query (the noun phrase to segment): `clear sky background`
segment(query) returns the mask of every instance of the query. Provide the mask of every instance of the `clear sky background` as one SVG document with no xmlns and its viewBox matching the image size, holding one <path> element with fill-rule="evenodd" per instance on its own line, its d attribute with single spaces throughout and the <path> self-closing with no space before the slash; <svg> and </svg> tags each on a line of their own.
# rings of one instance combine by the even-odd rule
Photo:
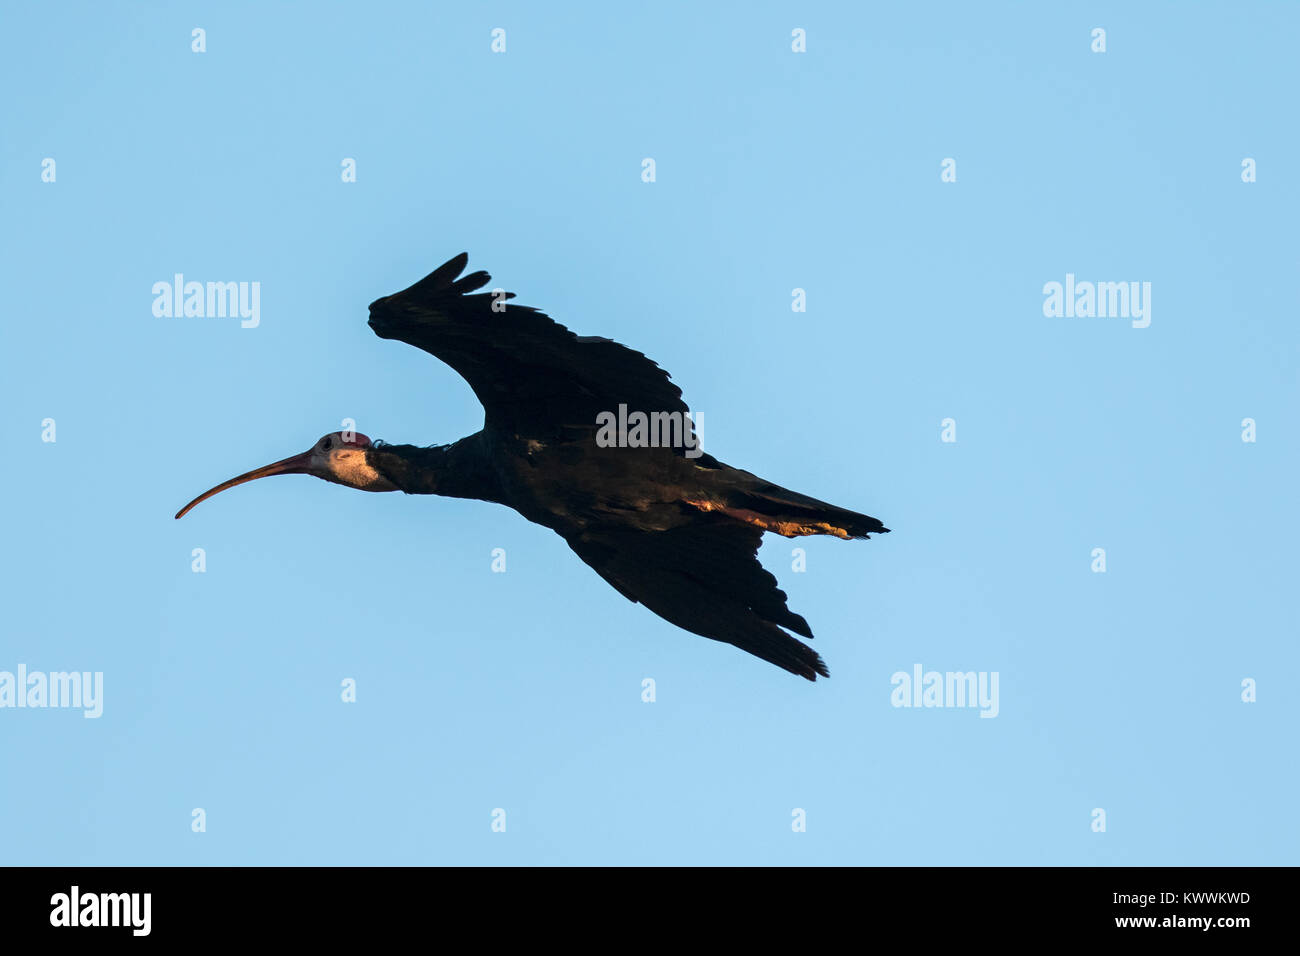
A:
<svg viewBox="0 0 1300 956">
<path fill-rule="evenodd" d="M 1288 4 L 933 4 L 137 3 L 5 4 L 0 22 L 0 245 L 4 538 L 0 669 L 103 671 L 104 712 L 0 709 L 0 862 L 26 864 L 1293 864 L 1297 862 L 1297 246 L 1296 7 Z M 366 306 L 464 250 L 501 285 L 577 331 L 613 337 L 657 359 L 683 388 L 712 455 L 797 490 L 880 517 L 894 532 L 868 542 L 768 537 L 759 555 L 810 623 L 833 678 L 812 685 L 731 647 L 681 632 L 610 589 L 552 533 L 489 503 L 362 493 L 299 476 L 228 491 L 177 523 L 174 511 L 217 481 L 304 449 L 349 418 L 375 439 L 447 443 L 481 426 L 470 388 L 437 360 L 367 329 Z M 197 281 L 260 281 L 261 323 L 153 316 L 151 286 L 180 272 Z M 998 672 L 1000 713 L 891 707 L 891 674 L 923 669 Z M 1115 318 L 1044 318 L 1043 285 L 1066 278 L 1152 283 L 1150 327 Z M 807 53 L 791 52 L 792 29 L 806 29 Z M 191 52 L 192 28 L 206 29 L 206 53 Z"/>
</svg>

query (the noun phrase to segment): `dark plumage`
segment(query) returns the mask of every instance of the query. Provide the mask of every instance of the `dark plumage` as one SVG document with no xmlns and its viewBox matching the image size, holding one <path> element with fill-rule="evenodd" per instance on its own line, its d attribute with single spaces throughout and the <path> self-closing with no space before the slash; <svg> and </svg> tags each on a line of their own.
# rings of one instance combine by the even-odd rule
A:
<svg viewBox="0 0 1300 956">
<path fill-rule="evenodd" d="M 720 462 L 697 448 L 687 406 L 665 372 L 642 354 L 602 337 L 579 337 L 535 309 L 507 304 L 510 294 L 476 292 L 491 280 L 485 271 L 461 276 L 468 256 L 460 254 L 406 290 L 371 303 L 369 324 L 380 337 L 408 342 L 447 363 L 467 381 L 485 407 L 484 429 L 451 445 L 432 447 L 375 443 L 353 431 L 327 434 L 306 452 L 238 476 L 205 492 L 176 513 L 179 519 L 200 502 L 230 487 L 271 475 L 306 474 L 367 491 L 439 495 L 499 502 L 561 535 L 578 556 L 623 595 L 688 631 L 733 645 L 810 680 L 829 675 L 821 656 L 786 631 L 812 638 L 807 622 L 786 607 L 786 596 L 755 556 L 764 530 L 786 535 L 829 534 L 846 539 L 887 531 L 879 520 L 802 495 Z M 638 413 L 676 425 L 660 448 L 602 444 L 605 415 L 632 422 Z"/>
<path fill-rule="evenodd" d="M 366 461 L 390 484 L 409 494 L 436 494 L 498 502 L 557 532 L 580 557 L 620 593 L 688 631 L 733 645 L 809 680 L 829 673 L 819 654 L 785 631 L 812 638 L 807 622 L 786 607 L 786 596 L 755 556 L 765 529 L 784 535 L 825 534 L 854 539 L 889 530 L 878 520 L 782 488 L 703 454 L 691 458 L 684 447 L 598 447 L 598 415 L 617 412 L 678 413 L 684 420 L 686 446 L 693 435 L 681 393 L 663 370 L 642 354 L 605 338 L 577 336 L 536 309 L 508 304 L 509 293 L 476 292 L 491 280 L 485 271 L 461 276 L 468 257 L 462 253 L 407 289 L 371 304 L 369 324 L 379 336 L 413 344 L 447 363 L 467 381 L 485 408 L 484 429 L 454 444 L 431 448 L 377 443 L 366 449 Z"/>
</svg>

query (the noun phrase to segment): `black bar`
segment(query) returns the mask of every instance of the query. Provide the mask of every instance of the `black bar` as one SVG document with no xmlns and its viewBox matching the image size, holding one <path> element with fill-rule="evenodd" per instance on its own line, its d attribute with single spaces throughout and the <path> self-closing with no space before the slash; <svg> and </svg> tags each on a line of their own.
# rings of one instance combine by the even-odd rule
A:
<svg viewBox="0 0 1300 956">
<path fill-rule="evenodd" d="M 946 939 L 976 941 L 1106 938 L 1179 944 L 1199 938 L 1230 945 L 1257 932 L 1284 932 L 1288 921 L 1279 911 L 1296 879 L 1293 868 L 903 868 L 726 869 L 175 868 L 52 868 L 0 868 L 0 921 L 7 942 L 26 939 L 56 942 L 62 937 L 92 944 L 109 937 L 208 942 L 283 938 L 326 942 L 399 940 L 413 931 L 436 929 L 435 939 L 473 929 L 481 943 L 508 933 L 535 934 L 539 946 L 562 930 L 570 939 L 592 934 L 599 925 L 630 935 L 606 939 L 615 946 L 666 945 L 700 923 L 761 940 L 768 929 L 843 930 L 864 943 L 901 934 L 920 944 Z M 112 922 L 118 926 L 72 926 L 72 922 Z"/>
</svg>

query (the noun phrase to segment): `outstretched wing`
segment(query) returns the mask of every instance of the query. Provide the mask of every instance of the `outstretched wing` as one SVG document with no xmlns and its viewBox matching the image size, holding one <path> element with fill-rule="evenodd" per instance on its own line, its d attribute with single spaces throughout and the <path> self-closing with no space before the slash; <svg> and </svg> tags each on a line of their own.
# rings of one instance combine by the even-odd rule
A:
<svg viewBox="0 0 1300 956">
<path fill-rule="evenodd" d="M 448 364 L 466 380 L 484 406 L 488 425 L 524 437 L 547 437 L 573 427 L 594 428 L 599 412 L 617 412 L 621 403 L 631 411 L 688 413 L 687 407 L 668 374 L 641 353 L 602 337 L 580 337 L 534 308 L 507 304 L 513 293 L 475 292 L 491 280 L 484 270 L 461 276 L 469 257 L 463 252 L 406 290 L 374 301 L 370 307 L 369 325 L 382 338 L 397 339 L 424 350 Z"/>
<path fill-rule="evenodd" d="M 712 639 L 726 642 L 811 681 L 830 675 L 824 661 L 814 650 L 781 629 L 786 628 L 810 639 L 813 634 L 804 618 L 790 611 L 774 576 L 761 566 L 756 556 L 763 530 L 703 513 L 691 523 L 662 531 L 593 529 L 566 539 L 573 550 L 619 592 L 681 628 Z"/>
</svg>

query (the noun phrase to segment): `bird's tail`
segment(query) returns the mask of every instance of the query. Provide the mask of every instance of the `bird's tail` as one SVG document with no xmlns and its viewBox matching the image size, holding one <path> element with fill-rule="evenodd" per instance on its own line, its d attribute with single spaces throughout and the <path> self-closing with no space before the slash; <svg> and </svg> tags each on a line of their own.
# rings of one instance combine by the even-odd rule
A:
<svg viewBox="0 0 1300 956">
<path fill-rule="evenodd" d="M 773 484 L 746 472 L 732 469 L 722 494 L 705 497 L 691 503 L 702 510 L 722 512 L 734 518 L 787 537 L 810 535 L 830 535 L 844 539 L 867 538 L 872 534 L 890 532 L 879 519 L 830 504 Z"/>
</svg>

